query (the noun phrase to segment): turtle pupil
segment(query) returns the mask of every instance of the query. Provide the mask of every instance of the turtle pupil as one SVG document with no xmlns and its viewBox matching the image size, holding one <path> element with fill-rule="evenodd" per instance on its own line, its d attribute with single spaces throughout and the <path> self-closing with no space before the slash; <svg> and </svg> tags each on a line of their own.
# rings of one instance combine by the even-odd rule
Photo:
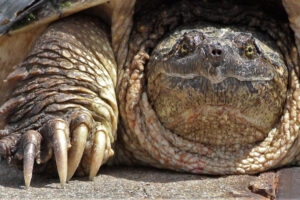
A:
<svg viewBox="0 0 300 200">
<path fill-rule="evenodd" d="M 252 45 L 250 45 L 246 47 L 245 50 L 245 55 L 250 58 L 252 58 L 254 53 L 254 49 Z"/>
<path fill-rule="evenodd" d="M 186 55 L 188 52 L 188 47 L 186 43 L 183 43 L 181 46 L 180 52 L 182 56 Z"/>
</svg>

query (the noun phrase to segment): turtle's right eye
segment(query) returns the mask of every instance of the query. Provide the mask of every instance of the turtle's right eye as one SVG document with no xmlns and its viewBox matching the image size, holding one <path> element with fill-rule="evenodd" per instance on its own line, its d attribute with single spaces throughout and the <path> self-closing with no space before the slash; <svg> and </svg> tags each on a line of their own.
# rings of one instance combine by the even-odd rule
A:
<svg viewBox="0 0 300 200">
<path fill-rule="evenodd" d="M 182 42 L 184 43 L 180 44 L 179 51 L 180 55 L 183 56 L 187 55 L 189 52 L 189 47 L 187 43 L 186 42 Z"/>
<path fill-rule="evenodd" d="M 184 33 L 183 37 L 173 46 L 172 50 L 169 55 L 174 55 L 174 54 L 179 57 L 183 57 L 189 55 L 189 54 L 194 52 L 197 47 L 202 43 L 205 38 L 204 34 L 202 32 L 194 31 L 190 31 L 192 32 L 188 32 Z"/>
<path fill-rule="evenodd" d="M 181 41 L 177 47 L 177 55 L 181 57 L 183 57 L 193 52 L 195 48 L 195 47 L 191 41 L 188 41 L 184 40 L 182 41 Z"/>
</svg>

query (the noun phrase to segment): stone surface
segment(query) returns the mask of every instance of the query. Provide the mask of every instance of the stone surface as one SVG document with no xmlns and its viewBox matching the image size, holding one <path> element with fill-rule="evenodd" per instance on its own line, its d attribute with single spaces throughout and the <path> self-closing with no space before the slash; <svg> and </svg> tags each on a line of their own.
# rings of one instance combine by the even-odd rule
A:
<svg viewBox="0 0 300 200">
<path fill-rule="evenodd" d="M 27 199 L 62 198 L 66 199 L 77 198 L 87 198 L 91 199 L 96 198 L 120 199 L 141 198 L 153 199 L 160 198 L 178 198 L 182 199 L 201 198 L 213 198 L 224 199 L 229 197 L 253 199 L 265 199 L 261 195 L 252 193 L 248 188 L 250 182 L 256 180 L 258 176 L 232 176 L 222 177 L 202 176 L 184 173 L 173 172 L 166 170 L 160 170 L 152 168 L 114 167 L 106 167 L 101 169 L 101 173 L 92 182 L 85 178 L 77 178 L 73 179 L 62 189 L 57 178 L 51 178 L 39 175 L 34 175 L 30 189 L 26 190 L 23 181 L 22 172 L 12 168 L 8 168 L 6 164 L 1 163 L 0 170 L 0 199 L 5 199 L 18 198 Z"/>
<path fill-rule="evenodd" d="M 107 198 L 108 199 L 167 199 L 171 198 L 176 199 L 192 199 L 199 198 L 204 199 L 209 198 L 226 199 L 230 198 L 237 199 L 269 199 L 274 194 L 274 190 L 277 186 L 277 177 L 279 177 L 278 195 L 279 199 L 294 198 L 300 197 L 299 188 L 299 176 L 300 168 L 291 168 L 283 169 L 276 173 L 272 172 L 263 173 L 259 176 L 250 176 L 246 175 L 221 177 L 209 176 L 203 176 L 185 173 L 181 173 L 165 170 L 161 170 L 152 168 L 132 167 L 118 166 L 120 167 L 107 167 L 101 168 L 99 175 L 95 177 L 94 181 L 88 181 L 88 178 L 77 178 L 73 179 L 62 189 L 57 178 L 38 175 L 34 175 L 30 189 L 26 190 L 24 185 L 22 172 L 14 168 L 9 168 L 5 163 L 1 163 L 0 168 L 0 199 L 43 199 L 47 198 L 64 199 L 80 198 L 91 199 Z M 251 192 L 251 190 L 257 192 L 258 194 Z"/>
<path fill-rule="evenodd" d="M 283 169 L 278 172 L 279 182 L 277 190 L 277 198 L 280 199 L 300 199 L 300 167 L 296 167 L 298 168 L 289 168 Z"/>
</svg>

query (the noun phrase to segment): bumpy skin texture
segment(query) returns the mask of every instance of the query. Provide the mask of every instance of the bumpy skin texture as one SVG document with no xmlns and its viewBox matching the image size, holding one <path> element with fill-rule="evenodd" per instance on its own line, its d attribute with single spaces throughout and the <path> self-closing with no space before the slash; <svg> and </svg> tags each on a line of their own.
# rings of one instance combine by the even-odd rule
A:
<svg viewBox="0 0 300 200">
<path fill-rule="evenodd" d="M 108 160 L 114 153 L 111 147 L 116 138 L 118 111 L 115 94 L 116 78 L 116 65 L 107 35 L 107 28 L 101 23 L 95 19 L 83 16 L 76 16 L 58 22 L 52 25 L 40 37 L 25 61 L 16 66 L 16 70 L 6 78 L 15 88 L 8 101 L 1 106 L 0 111 L 2 118 L 6 124 L 0 132 L 0 154 L 11 163 L 20 165 L 22 160 L 26 185 L 29 186 L 34 162 L 38 163 L 37 168 L 49 167 L 51 162 L 55 159 L 60 179 L 62 184 L 72 177 L 78 167 L 78 174 L 89 174 L 91 179 L 95 176 L 100 166 Z"/>
<path fill-rule="evenodd" d="M 115 93 L 117 89 L 121 119 L 114 163 L 141 164 L 183 171 L 206 174 L 224 174 L 255 173 L 297 162 L 299 155 L 299 120 L 300 89 L 297 51 L 287 23 L 270 17 L 254 8 L 225 4 L 223 9 L 217 10 L 214 1 L 179 1 L 168 5 L 163 5 L 158 9 L 153 8 L 136 14 L 134 27 L 130 36 L 128 54 L 116 54 L 119 62 L 118 80 L 117 84 L 116 65 L 103 24 L 88 17 L 79 16 L 66 19 L 52 25 L 40 38 L 26 60 L 17 66 L 15 70 L 7 79 L 15 88 L 9 99 L 0 109 L 0 113 L 5 125 L 0 132 L 0 155 L 13 164 L 23 165 L 26 186 L 29 186 L 34 163 L 37 162 L 36 169 L 51 168 L 54 160 L 62 183 L 71 178 L 76 169 L 79 174 L 90 174 L 90 179 L 96 174 L 100 166 L 113 155 L 112 145 L 116 138 L 117 120 L 118 112 Z M 114 47 L 124 49 L 130 31 L 126 30 L 123 41 L 117 45 L 121 38 L 113 38 Z M 208 26 L 196 26 L 201 21 L 209 21 Z M 181 29 L 177 27 L 187 23 L 194 24 Z M 189 82 L 196 77 L 196 84 Z M 224 25 L 218 26 L 211 23 L 219 23 Z M 256 33 L 258 29 L 265 33 Z"/>
<path fill-rule="evenodd" d="M 232 174 L 255 173 L 297 162 L 297 156 L 300 150 L 299 143 L 299 94 L 298 63 L 297 51 L 287 22 L 280 19 L 269 17 L 268 13 L 260 12 L 257 7 L 245 6 L 232 6 L 229 1 L 223 1 L 225 8 L 217 9 L 219 2 L 185 1 L 179 1 L 178 3 L 162 6 L 154 11 L 150 8 L 148 13 L 144 11 L 136 15 L 135 26 L 132 31 L 127 60 L 119 76 L 120 85 L 118 89 L 119 105 L 121 117 L 122 131 L 119 136 L 118 144 L 126 144 L 121 152 L 124 158 L 130 158 L 122 162 L 150 164 L 157 167 L 206 174 Z M 234 87 L 241 88 L 245 87 L 238 80 L 245 79 L 245 74 L 241 74 L 241 69 L 235 69 L 229 73 L 225 70 L 217 72 L 208 70 L 210 63 L 213 67 L 213 59 L 206 59 L 199 57 L 187 59 L 186 70 L 177 69 L 181 66 L 172 65 L 169 63 L 180 63 L 179 59 L 170 52 L 175 43 L 180 44 L 185 33 L 179 34 L 178 40 L 173 33 L 169 39 L 164 39 L 166 48 L 156 47 L 159 42 L 180 25 L 204 21 L 221 24 L 230 28 L 239 27 L 247 27 L 263 32 L 272 39 L 281 53 L 262 47 L 262 54 L 249 62 L 256 67 L 265 67 L 266 71 L 246 71 L 252 74 L 248 81 L 256 90 L 264 84 L 266 91 L 259 91 L 257 96 L 249 88 L 245 88 L 237 93 L 231 95 L 236 98 L 229 99 L 230 95 L 226 95 L 228 105 L 238 99 L 243 100 L 242 105 L 234 107 L 242 113 L 242 108 L 255 111 L 252 97 L 258 97 L 263 113 L 269 109 L 275 112 L 259 122 L 267 126 L 261 133 L 253 133 L 250 126 L 243 119 L 239 119 L 243 124 L 242 130 L 238 125 L 234 125 L 238 131 L 233 136 L 238 139 L 231 140 L 231 133 L 221 129 L 220 125 L 232 124 L 238 115 L 234 114 L 230 117 L 209 118 L 207 124 L 217 124 L 217 127 L 207 127 L 208 134 L 195 122 L 189 130 L 189 121 L 181 117 L 182 111 L 178 105 L 181 103 L 191 109 L 184 111 L 187 116 L 193 118 L 199 110 L 190 108 L 202 100 L 201 93 L 202 92 L 215 101 L 212 105 L 217 105 L 220 95 L 216 100 L 215 89 L 217 84 L 226 81 L 225 76 L 237 79 Z M 151 76 L 162 71 L 181 77 L 189 73 L 200 75 L 206 78 L 211 87 L 204 90 L 200 88 L 192 89 L 195 93 L 187 96 L 189 83 L 184 85 L 184 81 L 180 80 L 173 81 L 181 84 L 183 88 L 177 88 L 161 74 L 156 83 Z M 248 68 L 241 64 L 248 59 L 240 54 L 239 60 L 233 65 Z M 241 39 L 231 43 L 232 53 L 237 53 L 235 44 L 243 43 Z M 263 118 L 260 114 L 256 115 L 246 115 L 259 120 Z M 213 42 L 202 38 L 199 43 L 209 44 Z M 227 57 L 222 60 L 229 63 L 230 55 L 225 53 Z M 169 112 L 172 103 L 176 105 L 176 109 Z M 289 81 L 287 85 L 286 72 L 287 68 L 289 72 Z M 157 59 L 156 68 L 152 73 L 153 63 Z M 213 31 L 205 36 L 210 37 L 218 31 Z M 170 118 L 176 120 L 179 116 L 178 124 L 172 122 Z M 269 95 L 272 100 L 264 99 L 264 95 Z M 243 93 L 247 93 L 250 97 L 243 98 Z M 196 49 L 201 47 L 196 45 L 189 45 Z M 256 87 L 255 79 L 261 79 Z M 286 66 L 282 65 L 281 54 Z M 212 112 L 216 111 L 219 107 L 213 107 Z M 277 56 L 270 56 L 270 52 L 277 54 Z M 245 130 L 246 140 L 242 139 Z M 200 55 L 195 53 L 191 50 L 191 55 Z M 266 84 L 260 77 L 265 77 Z M 189 133 L 196 130 L 200 131 L 197 133 Z M 224 43 L 220 42 L 220 46 L 224 47 Z M 171 40 L 177 40 L 171 45 Z M 230 64 L 225 68 L 230 70 Z M 221 40 L 223 36 L 214 40 Z M 270 69 L 274 75 L 270 76 Z M 220 114 L 227 114 L 221 110 Z M 197 59 L 202 61 L 196 64 Z M 184 128 L 188 130 L 185 134 Z M 207 140 L 205 134 L 209 136 Z M 271 123 L 267 122 L 270 118 Z"/>
</svg>

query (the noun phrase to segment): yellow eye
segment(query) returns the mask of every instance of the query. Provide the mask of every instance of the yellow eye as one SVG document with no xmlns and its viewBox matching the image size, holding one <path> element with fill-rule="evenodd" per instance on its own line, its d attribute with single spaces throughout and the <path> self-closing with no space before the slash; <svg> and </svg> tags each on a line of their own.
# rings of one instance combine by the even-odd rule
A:
<svg viewBox="0 0 300 200">
<path fill-rule="evenodd" d="M 247 45 L 245 49 L 245 55 L 250 58 L 252 58 L 254 54 L 254 46 L 252 45 Z"/>
<path fill-rule="evenodd" d="M 186 55 L 188 52 L 188 46 L 185 42 L 181 44 L 180 47 L 180 54 L 182 55 Z"/>
</svg>

